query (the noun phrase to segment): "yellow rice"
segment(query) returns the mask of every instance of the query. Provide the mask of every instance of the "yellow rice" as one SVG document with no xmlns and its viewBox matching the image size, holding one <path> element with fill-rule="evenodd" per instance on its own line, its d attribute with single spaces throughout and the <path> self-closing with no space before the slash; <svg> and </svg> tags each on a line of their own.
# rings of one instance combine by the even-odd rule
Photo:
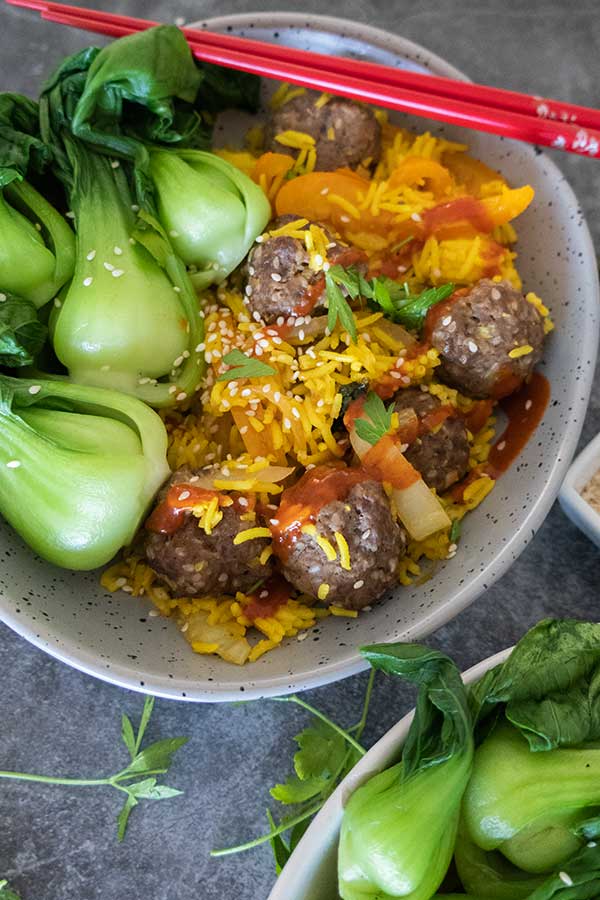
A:
<svg viewBox="0 0 600 900">
<path fill-rule="evenodd" d="M 195 468 L 232 461 L 245 472 L 238 482 L 224 481 L 216 489 L 254 491 L 265 504 L 282 489 L 279 485 L 260 481 L 260 471 L 267 464 L 306 467 L 344 457 L 346 450 L 331 430 L 342 404 L 342 387 L 356 381 L 376 382 L 392 372 L 399 388 L 418 385 L 462 414 L 472 409 L 473 401 L 436 380 L 437 350 L 424 348 L 412 356 L 382 314 L 364 308 L 355 312 L 357 341 L 340 329 L 311 341 L 299 332 L 294 340 L 283 340 L 278 331 L 252 319 L 242 294 L 229 282 L 202 296 L 206 328 L 204 347 L 208 371 L 196 405 L 164 414 L 169 438 L 168 460 L 173 470 L 185 465 Z M 244 613 L 252 598 L 244 594 L 198 598 L 174 597 L 133 548 L 102 574 L 104 588 L 149 598 L 161 615 L 173 618 L 196 654 L 215 654 L 241 666 L 280 646 L 285 639 L 305 636 L 318 620 L 329 615 L 355 617 L 357 613 L 326 603 L 331 588 L 325 581 L 318 589 L 318 599 L 305 596 L 292 597 L 269 616 L 252 620 Z M 443 165 L 446 157 L 464 154 L 466 146 L 426 134 L 416 135 L 390 125 L 384 112 L 375 112 L 382 126 L 382 156 L 371 175 L 364 166 L 358 173 L 370 179 L 369 189 L 353 203 L 325 187 L 322 191 L 347 219 L 345 238 L 376 262 L 391 249 L 387 238 L 361 226 L 362 217 L 391 211 L 398 221 L 415 219 L 441 201 L 426 185 L 388 185 L 391 174 L 405 159 L 414 157 Z M 471 285 L 485 275 L 491 244 L 503 248 L 496 280 L 504 278 L 520 289 L 521 281 L 515 265 L 516 230 L 509 221 L 496 227 L 490 235 L 439 240 L 433 236 L 412 253 L 402 277 L 413 291 L 451 281 L 459 285 Z M 406 585 L 430 578 L 432 564 L 451 558 L 457 549 L 448 529 L 419 542 L 411 540 L 398 568 L 398 582 Z M 312 271 L 327 271 L 328 233 L 300 217 L 258 238 L 287 235 L 304 241 Z M 233 348 L 254 354 L 275 369 L 274 375 L 259 380 L 222 382 L 216 379 L 226 368 L 223 359 Z M 495 482 L 484 474 L 469 483 L 459 504 L 448 494 L 440 498 L 453 524 L 485 499 Z M 313 137 L 289 130 L 275 137 L 282 147 L 298 150 L 290 176 L 313 171 L 316 159 Z M 257 127 L 247 135 L 246 150 L 219 150 L 219 154 L 250 175 L 261 150 L 262 132 Z M 486 463 L 495 434 L 493 415 L 476 435 L 470 435 L 469 469 L 477 469 Z M 316 532 L 315 526 L 305 526 L 329 560 L 338 559 L 343 569 L 352 567 L 348 545 L 342 533 L 336 533 L 334 544 Z M 479 184 L 479 198 L 502 198 L 509 188 L 499 175 Z M 217 504 L 192 510 L 209 535 L 222 516 Z M 271 536 L 268 529 L 257 527 L 251 514 L 247 528 L 236 536 L 234 543 Z M 282 84 L 270 102 L 275 110 L 305 91 Z M 526 296 L 544 318 L 546 332 L 553 327 L 548 310 L 539 296 L 529 292 Z M 269 188 L 271 201 L 285 182 L 282 175 Z M 454 181 L 447 200 L 468 192 Z M 532 351 L 527 344 L 510 353 L 514 358 Z M 263 565 L 273 553 L 271 545 L 260 554 Z M 315 105 L 324 106 L 331 98 L 323 93 Z"/>
</svg>

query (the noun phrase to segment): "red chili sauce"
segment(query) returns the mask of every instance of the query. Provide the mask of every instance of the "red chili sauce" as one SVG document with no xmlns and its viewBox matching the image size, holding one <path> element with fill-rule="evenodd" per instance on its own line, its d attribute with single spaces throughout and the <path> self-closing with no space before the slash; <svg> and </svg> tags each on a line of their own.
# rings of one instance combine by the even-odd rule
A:
<svg viewBox="0 0 600 900">
<path fill-rule="evenodd" d="M 540 422 L 548 404 L 551 392 L 549 382 L 543 375 L 534 371 L 529 381 L 522 386 L 517 392 L 502 400 L 500 404 L 508 419 L 507 427 L 491 449 L 488 464 L 488 474 L 495 478 L 507 470 L 524 448 Z"/>
<path fill-rule="evenodd" d="M 148 518 L 145 524 L 146 529 L 151 531 L 169 535 L 175 533 L 184 523 L 186 513 L 197 504 L 209 502 L 215 497 L 219 497 L 219 505 L 227 499 L 216 491 L 199 487 L 188 483 L 180 483 L 171 486 L 164 500 L 156 507 Z"/>
<path fill-rule="evenodd" d="M 243 608 L 244 616 L 253 621 L 259 618 L 272 617 L 290 598 L 293 590 L 287 581 L 280 575 L 275 574 L 264 583 L 250 596 L 251 602 Z"/>
<path fill-rule="evenodd" d="M 451 237 L 454 231 L 460 237 L 466 223 L 476 231 L 482 233 L 488 233 L 493 230 L 494 224 L 484 204 L 472 197 L 460 197 L 445 203 L 440 204 L 422 213 L 423 226 L 426 237 L 444 230 L 444 237 Z"/>
<path fill-rule="evenodd" d="M 320 510 L 332 501 L 345 499 L 355 485 L 369 479 L 368 473 L 363 468 L 350 468 L 332 465 L 321 465 L 307 471 L 297 483 L 283 492 L 276 518 L 277 524 L 271 526 L 274 553 L 285 562 L 291 549 L 301 536 L 303 526 L 315 523 Z"/>
</svg>

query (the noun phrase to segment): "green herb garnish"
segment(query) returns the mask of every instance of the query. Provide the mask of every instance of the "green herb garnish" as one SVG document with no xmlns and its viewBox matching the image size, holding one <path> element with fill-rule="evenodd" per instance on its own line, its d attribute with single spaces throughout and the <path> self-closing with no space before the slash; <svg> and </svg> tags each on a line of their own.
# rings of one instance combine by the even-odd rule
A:
<svg viewBox="0 0 600 900">
<path fill-rule="evenodd" d="M 390 431 L 391 427 L 392 414 L 394 410 L 394 404 L 393 402 L 386 408 L 383 402 L 379 396 L 373 392 L 370 392 L 367 397 L 363 406 L 363 411 L 368 418 L 359 418 L 354 421 L 354 427 L 358 437 L 372 445 L 374 445 L 386 434 Z"/>
<path fill-rule="evenodd" d="M 8 881 L 4 879 L 5 880 L 0 880 L 0 900 L 21 900 L 20 896 L 9 887 Z"/>
<path fill-rule="evenodd" d="M 348 280 L 340 276 L 337 270 L 344 274 L 349 270 L 344 270 L 338 266 L 334 266 L 325 274 L 326 292 L 328 303 L 328 331 L 332 333 L 338 320 L 340 324 L 349 334 L 353 342 L 357 343 L 357 332 L 355 319 L 351 309 L 339 286 L 341 284 L 347 288 L 352 299 L 359 294 L 353 292 L 356 288 L 356 283 L 352 275 L 352 291 L 348 286 Z"/>
<path fill-rule="evenodd" d="M 454 543 L 458 541 L 460 537 L 462 529 L 462 521 L 457 519 L 452 522 L 452 524 L 449 535 L 450 542 Z"/>
<path fill-rule="evenodd" d="M 416 332 L 422 328 L 428 308 L 448 298 L 455 291 L 455 285 L 451 283 L 426 289 L 416 295 L 411 294 L 408 283 L 401 284 L 386 276 L 381 276 L 368 280 L 353 265 L 345 269 L 340 266 L 333 266 L 327 274 L 338 285 L 343 285 L 353 300 L 360 296 L 365 298 L 372 309 L 380 309 L 388 319 Z"/>
<path fill-rule="evenodd" d="M 276 370 L 272 367 L 254 358 L 248 356 L 238 349 L 234 349 L 223 357 L 223 361 L 231 367 L 228 371 L 223 373 L 218 376 L 217 381 L 231 381 L 244 378 L 258 378 L 276 374 Z"/>
<path fill-rule="evenodd" d="M 276 785 L 270 791 L 272 797 L 283 805 L 296 805 L 293 815 L 285 816 L 277 823 L 269 809 L 266 814 L 270 828 L 268 833 L 241 845 L 212 851 L 211 856 L 218 857 L 248 850 L 267 842 L 271 843 L 278 875 L 313 818 L 339 783 L 366 752 L 359 741 L 365 727 L 375 674 L 373 669 L 368 680 L 360 720 L 346 731 L 325 715 L 297 696 L 275 697 L 274 701 L 299 705 L 313 715 L 313 722 L 294 738 L 299 748 L 294 757 L 294 774 L 289 775 L 284 782 Z M 289 833 L 287 840 L 282 836 Z"/>
<path fill-rule="evenodd" d="M 107 777 L 93 778 L 66 778 L 9 771 L 0 771 L 0 778 L 41 783 L 51 785 L 65 785 L 71 787 L 92 787 L 107 786 L 112 787 L 126 795 L 125 802 L 117 818 L 117 834 L 119 841 L 123 840 L 131 811 L 142 799 L 153 800 L 167 799 L 180 795 L 182 791 L 157 783 L 157 776 L 167 773 L 171 765 L 173 755 L 188 739 L 184 737 L 169 738 L 157 741 L 142 749 L 142 741 L 151 716 L 154 704 L 154 697 L 146 697 L 140 722 L 136 735 L 130 720 L 126 715 L 122 716 L 121 737 L 130 755 L 130 762 L 126 767 Z M 0 900 L 4 900 L 3 886 L 0 882 Z M 9 892 L 5 900 L 12 900 L 12 896 Z"/>
</svg>

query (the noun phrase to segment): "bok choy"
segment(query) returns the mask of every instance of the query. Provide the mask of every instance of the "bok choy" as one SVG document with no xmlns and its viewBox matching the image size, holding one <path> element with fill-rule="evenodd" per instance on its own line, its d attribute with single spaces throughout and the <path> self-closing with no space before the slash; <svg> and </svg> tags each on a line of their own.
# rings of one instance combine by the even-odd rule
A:
<svg viewBox="0 0 600 900">
<path fill-rule="evenodd" d="M 0 291 L 20 296 L 39 307 L 51 300 L 72 274 L 74 265 L 75 243 L 73 232 L 65 220 L 25 177 L 29 171 L 41 172 L 51 160 L 51 150 L 39 139 L 38 112 L 37 104 L 24 96 L 6 93 L 0 95 L 0 245 Z"/>
<path fill-rule="evenodd" d="M 92 53 L 85 51 L 65 61 L 45 86 L 40 102 L 43 139 L 54 148 L 57 172 L 66 187 L 75 218 L 77 254 L 74 278 L 57 303 L 49 324 L 55 352 L 75 382 L 128 392 L 156 407 L 167 406 L 190 397 L 201 379 L 203 358 L 199 347 L 203 334 L 202 314 L 184 265 L 174 251 L 166 234 L 149 213 L 138 212 L 132 192 L 129 167 L 92 150 L 71 133 L 73 110 L 86 79 Z"/>
<path fill-rule="evenodd" d="M 0 375 L 0 512 L 31 547 L 43 558 L 56 565 L 77 570 L 93 569 L 108 562 L 120 548 L 131 541 L 159 487 L 170 473 L 166 458 L 167 436 L 160 416 L 136 399 L 120 393 L 58 381 L 15 379 Z"/>
<path fill-rule="evenodd" d="M 192 281 L 198 290 L 221 281 L 240 263 L 270 218 L 270 205 L 261 189 L 246 175 L 213 153 L 203 152 L 209 145 L 213 114 L 231 105 L 255 111 L 258 104 L 259 79 L 205 64 L 198 67 L 180 30 L 172 26 L 159 26 L 117 41 L 97 53 L 90 64 L 86 81 L 70 122 L 73 134 L 102 153 L 132 162 L 137 204 L 158 217 L 179 257 L 192 269 Z"/>
<path fill-rule="evenodd" d="M 362 653 L 374 668 L 409 679 L 420 687 L 415 716 L 404 747 L 401 762 L 371 779 L 354 792 L 346 807 L 341 831 L 338 858 L 339 891 L 343 899 L 406 897 L 412 900 L 429 900 L 442 882 L 453 854 L 462 797 L 470 775 L 473 757 L 473 732 L 466 692 L 455 664 L 441 653 L 416 645 L 382 645 L 363 648 Z"/>
</svg>

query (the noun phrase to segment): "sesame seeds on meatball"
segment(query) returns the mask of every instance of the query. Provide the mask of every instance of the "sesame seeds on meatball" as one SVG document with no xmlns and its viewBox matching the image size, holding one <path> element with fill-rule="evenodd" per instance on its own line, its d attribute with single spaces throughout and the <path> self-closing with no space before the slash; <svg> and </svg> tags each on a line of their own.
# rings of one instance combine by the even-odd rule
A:
<svg viewBox="0 0 600 900">
<path fill-rule="evenodd" d="M 431 344 L 440 352 L 441 365 L 437 371 L 438 377 L 470 397 L 498 399 L 511 393 L 531 374 L 542 353 L 544 334 L 542 319 L 536 308 L 506 281 L 496 282 L 483 278 L 465 294 L 457 296 L 449 302 L 433 308 L 433 321 L 430 331 Z"/>
</svg>

